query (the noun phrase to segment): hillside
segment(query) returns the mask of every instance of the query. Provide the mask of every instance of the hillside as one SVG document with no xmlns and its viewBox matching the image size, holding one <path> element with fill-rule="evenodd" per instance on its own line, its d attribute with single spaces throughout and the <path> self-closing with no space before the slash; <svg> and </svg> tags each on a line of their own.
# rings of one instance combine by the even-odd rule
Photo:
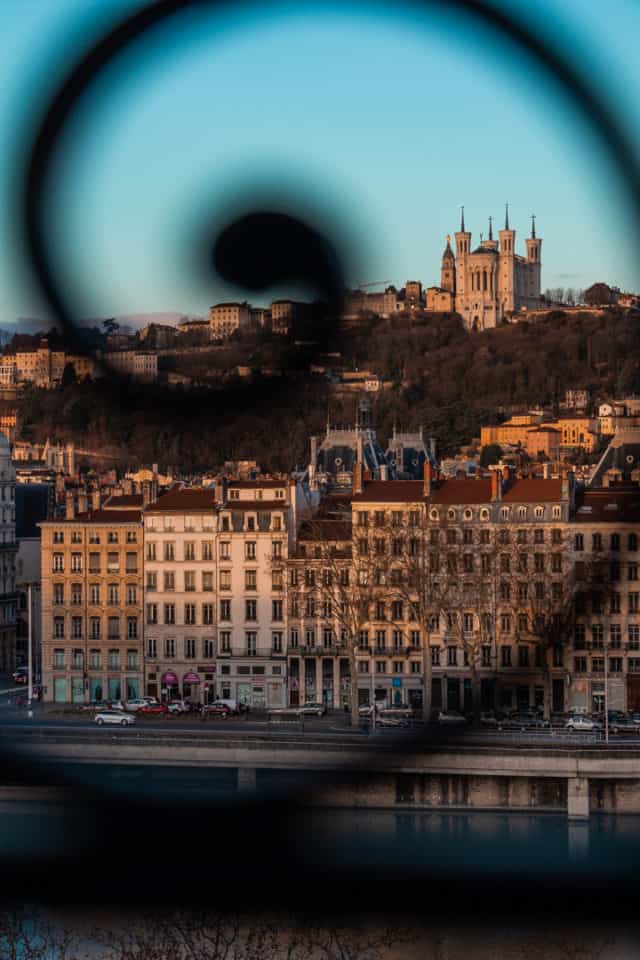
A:
<svg viewBox="0 0 640 960">
<path fill-rule="evenodd" d="M 611 308 L 604 312 L 569 316 L 560 311 L 539 322 L 520 324 L 478 334 L 466 333 L 455 315 L 396 316 L 391 322 L 374 318 L 341 333 L 331 347 L 341 353 L 343 365 L 370 369 L 395 385 L 375 400 L 375 416 L 379 435 L 384 441 L 393 428 L 424 426 L 426 434 L 436 436 L 441 455 L 448 455 L 479 434 L 480 423 L 497 422 L 499 409 L 557 402 L 569 387 L 589 388 L 595 398 L 640 391 L 639 314 Z M 329 412 L 333 423 L 353 423 L 356 398 L 337 399 L 324 378 L 308 375 L 311 351 L 278 349 L 279 359 L 286 362 L 289 376 L 250 383 L 229 382 L 220 390 L 169 391 L 159 387 L 133 387 L 126 393 L 105 383 L 71 385 L 56 391 L 30 390 L 21 401 L 24 439 L 71 435 L 85 447 L 108 447 L 120 453 L 123 463 L 137 461 L 179 465 L 186 470 L 219 465 L 226 459 L 252 457 L 270 469 L 289 469 L 308 460 L 308 435 L 322 432 Z M 256 346 L 255 341 L 233 344 L 234 362 L 261 360 L 262 351 L 273 359 L 273 345 Z"/>
</svg>

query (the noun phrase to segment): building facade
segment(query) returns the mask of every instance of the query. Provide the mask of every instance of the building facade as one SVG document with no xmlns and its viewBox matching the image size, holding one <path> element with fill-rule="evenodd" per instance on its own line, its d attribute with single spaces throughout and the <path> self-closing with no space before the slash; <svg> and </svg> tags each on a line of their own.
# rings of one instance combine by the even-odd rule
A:
<svg viewBox="0 0 640 960">
<path fill-rule="evenodd" d="M 235 332 L 249 327 L 251 322 L 251 311 L 248 303 L 224 302 L 209 307 L 209 325 L 212 340 L 223 340 L 228 338 Z"/>
<path fill-rule="evenodd" d="M 16 664 L 16 622 L 18 595 L 16 591 L 16 560 L 17 554 L 15 500 L 15 470 L 11 461 L 11 453 L 9 443 L 5 435 L 0 433 L 0 671 L 8 672 L 14 669 Z"/>
<path fill-rule="evenodd" d="M 126 699 L 141 695 L 143 688 L 142 633 L 142 498 L 109 498 L 101 509 L 97 502 L 88 510 L 76 514 L 72 495 L 68 498 L 66 518 L 41 522 L 42 540 L 41 640 L 42 650 L 42 675 L 45 701 L 83 703 L 91 700 Z"/>
</svg>

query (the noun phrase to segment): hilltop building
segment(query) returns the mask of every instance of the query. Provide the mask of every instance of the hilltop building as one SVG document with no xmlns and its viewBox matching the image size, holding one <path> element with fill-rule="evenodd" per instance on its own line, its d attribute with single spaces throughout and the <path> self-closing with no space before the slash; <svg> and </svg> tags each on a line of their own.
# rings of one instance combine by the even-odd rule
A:
<svg viewBox="0 0 640 960">
<path fill-rule="evenodd" d="M 451 295 L 455 310 L 463 319 L 468 330 L 482 330 L 495 327 L 509 317 L 523 309 L 532 309 L 541 305 L 541 239 L 536 236 L 535 217 L 532 216 L 531 236 L 525 240 L 526 257 L 515 253 L 516 231 L 510 228 L 507 204 L 504 229 L 499 232 L 499 240 L 494 240 L 492 217 L 489 218 L 489 235 L 475 249 L 471 249 L 472 232 L 466 231 L 463 207 L 460 229 L 455 235 L 456 251 L 454 255 L 449 236 L 442 259 L 440 292 Z M 432 289 L 431 299 L 434 303 L 446 300 Z"/>
</svg>

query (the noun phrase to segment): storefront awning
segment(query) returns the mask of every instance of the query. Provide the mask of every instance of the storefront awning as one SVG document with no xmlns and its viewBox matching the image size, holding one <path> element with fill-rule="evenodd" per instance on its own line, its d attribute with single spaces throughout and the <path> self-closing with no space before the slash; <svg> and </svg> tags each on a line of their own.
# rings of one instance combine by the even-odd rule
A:
<svg viewBox="0 0 640 960">
<path fill-rule="evenodd" d="M 173 672 L 167 672 L 162 675 L 161 680 L 163 684 L 173 685 L 179 682 L 177 675 Z"/>
<path fill-rule="evenodd" d="M 198 674 L 193 672 L 187 672 L 183 677 L 183 683 L 200 683 L 200 679 Z"/>
</svg>

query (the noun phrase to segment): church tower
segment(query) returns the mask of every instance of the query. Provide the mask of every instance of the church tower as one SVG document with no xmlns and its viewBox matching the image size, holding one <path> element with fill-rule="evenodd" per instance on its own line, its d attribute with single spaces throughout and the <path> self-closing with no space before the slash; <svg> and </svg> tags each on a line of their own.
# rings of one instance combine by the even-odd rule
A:
<svg viewBox="0 0 640 960">
<path fill-rule="evenodd" d="M 500 258 L 498 280 L 498 310 L 500 319 L 504 320 L 506 314 L 513 312 L 515 308 L 515 241 L 516 231 L 511 229 L 509 223 L 509 205 L 508 202 L 505 206 L 505 222 L 504 229 L 499 232 L 499 252 Z"/>
<path fill-rule="evenodd" d="M 528 272 L 526 295 L 529 300 L 539 300 L 541 293 L 541 246 L 542 240 L 536 237 L 535 219 L 535 215 L 531 216 L 532 223 L 531 236 L 525 240 L 526 248 L 526 259 L 528 268 Z"/>
<path fill-rule="evenodd" d="M 441 283 L 440 285 L 442 289 L 450 292 L 455 296 L 456 289 L 455 262 L 455 256 L 451 247 L 451 238 L 447 234 L 447 243 L 442 257 L 441 270 Z"/>
<path fill-rule="evenodd" d="M 457 297 L 462 297 L 466 294 L 465 283 L 465 276 L 466 262 L 470 253 L 471 237 L 471 233 L 465 230 L 464 211 L 464 206 L 461 209 L 461 221 L 460 230 L 455 233 L 456 253 L 456 276 L 455 289 Z"/>
</svg>

